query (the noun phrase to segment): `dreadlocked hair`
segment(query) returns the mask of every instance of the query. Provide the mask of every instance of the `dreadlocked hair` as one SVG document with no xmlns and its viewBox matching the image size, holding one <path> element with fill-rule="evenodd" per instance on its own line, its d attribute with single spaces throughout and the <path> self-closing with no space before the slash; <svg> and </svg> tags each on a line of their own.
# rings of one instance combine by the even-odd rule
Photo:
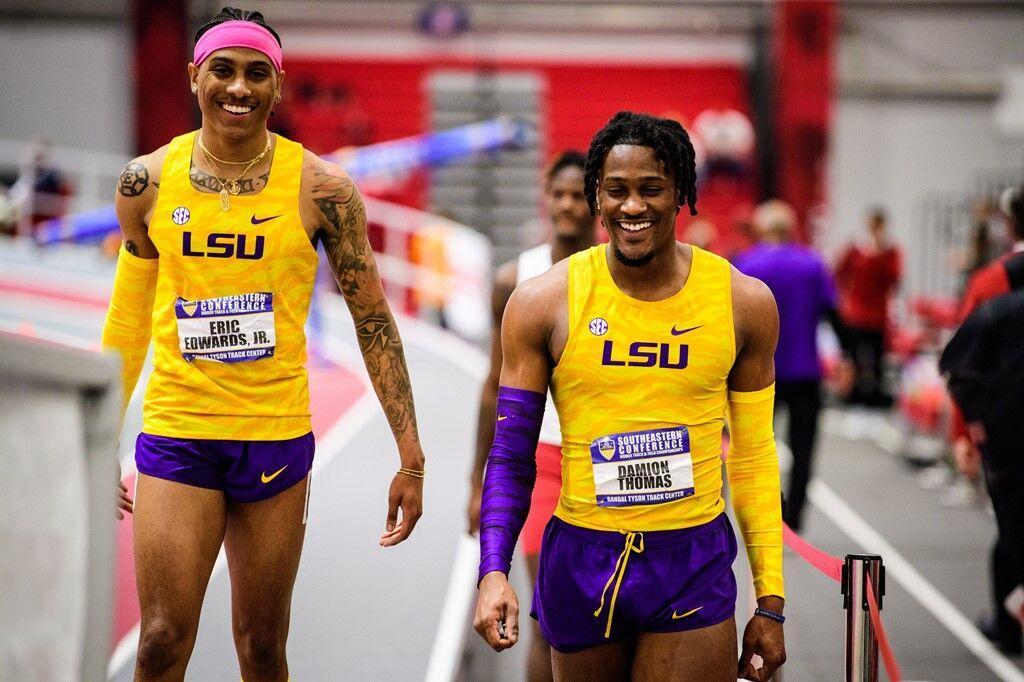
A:
<svg viewBox="0 0 1024 682">
<path fill-rule="evenodd" d="M 223 7 L 221 11 L 210 20 L 199 28 L 194 35 L 194 41 L 198 41 L 201 36 L 211 29 L 220 24 L 230 21 L 246 21 L 257 24 L 270 32 L 280 47 L 281 43 L 279 35 L 271 26 L 267 24 L 262 13 L 255 10 L 244 10 L 231 7 Z"/>
<path fill-rule="evenodd" d="M 562 170 L 569 167 L 577 167 L 582 170 L 586 170 L 587 157 L 580 151 L 574 149 L 570 149 L 562 152 L 551 161 L 544 174 L 545 180 L 548 183 Z"/>
<path fill-rule="evenodd" d="M 593 137 L 588 151 L 585 169 L 584 190 L 592 216 L 597 214 L 597 190 L 601 171 L 608 152 L 616 145 L 636 145 L 652 148 L 656 158 L 664 164 L 665 169 L 675 180 L 679 205 L 687 204 L 691 215 L 697 215 L 696 206 L 697 195 L 696 184 L 695 151 L 687 131 L 676 121 L 628 111 L 620 111 Z"/>
</svg>

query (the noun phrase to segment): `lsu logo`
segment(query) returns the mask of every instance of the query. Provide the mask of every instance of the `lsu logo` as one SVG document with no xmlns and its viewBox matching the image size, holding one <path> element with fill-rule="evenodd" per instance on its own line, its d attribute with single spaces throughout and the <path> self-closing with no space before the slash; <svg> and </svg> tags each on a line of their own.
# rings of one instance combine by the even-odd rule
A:
<svg viewBox="0 0 1024 682">
<path fill-rule="evenodd" d="M 603 457 L 607 460 L 611 460 L 614 455 L 616 450 L 615 446 L 615 442 L 613 438 L 606 436 L 599 439 L 596 443 L 597 448 Z"/>
<path fill-rule="evenodd" d="M 615 359 L 616 351 L 613 340 L 605 340 L 603 346 L 602 365 L 607 366 L 657 367 L 667 369 L 682 369 L 688 366 L 688 345 L 682 344 L 675 346 L 669 343 L 639 341 L 631 343 L 626 356 L 621 359 Z"/>
<path fill-rule="evenodd" d="M 256 260 L 261 259 L 264 254 L 265 237 L 261 235 L 256 236 L 251 252 L 248 250 L 247 235 L 243 234 L 221 233 L 210 233 L 206 239 L 205 251 L 192 246 L 192 232 L 186 231 L 182 233 L 182 252 L 184 256 L 215 258 L 232 258 Z"/>
</svg>

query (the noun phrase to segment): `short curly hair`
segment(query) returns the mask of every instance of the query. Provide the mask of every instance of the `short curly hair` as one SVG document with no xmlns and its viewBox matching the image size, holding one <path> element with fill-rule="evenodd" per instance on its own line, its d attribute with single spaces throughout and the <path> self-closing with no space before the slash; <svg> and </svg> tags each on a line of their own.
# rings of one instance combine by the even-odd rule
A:
<svg viewBox="0 0 1024 682">
<path fill-rule="evenodd" d="M 620 111 L 613 116 L 605 126 L 594 135 L 588 150 L 585 170 L 584 191 L 592 215 L 596 215 L 597 209 L 596 197 L 599 178 L 606 156 L 614 145 L 634 145 L 650 147 L 654 151 L 655 157 L 663 163 L 667 172 L 673 176 L 678 194 L 679 206 L 687 204 L 691 215 L 697 215 L 696 202 L 697 198 L 696 181 L 695 150 L 687 132 L 678 121 L 628 111 Z"/>
<path fill-rule="evenodd" d="M 554 158 L 546 169 L 544 176 L 546 183 L 550 183 L 554 176 L 564 169 L 570 167 L 578 167 L 580 170 L 585 171 L 587 158 L 582 152 L 574 149 L 567 149 Z"/>
<path fill-rule="evenodd" d="M 194 36 L 194 41 L 198 41 L 200 37 L 211 29 L 220 24 L 230 21 L 248 21 L 256 24 L 264 28 L 270 32 L 280 46 L 281 40 L 278 34 L 266 21 L 263 15 L 260 11 L 252 10 L 243 10 L 231 7 L 223 7 L 220 12 L 197 30 Z"/>
</svg>

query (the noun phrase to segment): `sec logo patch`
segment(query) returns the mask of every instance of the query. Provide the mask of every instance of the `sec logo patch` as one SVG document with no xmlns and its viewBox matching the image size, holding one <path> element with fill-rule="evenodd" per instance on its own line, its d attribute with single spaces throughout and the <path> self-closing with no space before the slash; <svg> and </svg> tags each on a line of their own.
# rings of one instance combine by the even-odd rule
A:
<svg viewBox="0 0 1024 682">
<path fill-rule="evenodd" d="M 591 333 L 597 336 L 604 335 L 608 330 L 608 323 L 603 318 L 597 317 L 591 320 L 589 324 L 589 329 Z"/>
<path fill-rule="evenodd" d="M 177 225 L 183 225 L 189 221 L 190 217 L 190 212 L 185 206 L 178 206 L 172 213 L 172 221 Z"/>
</svg>

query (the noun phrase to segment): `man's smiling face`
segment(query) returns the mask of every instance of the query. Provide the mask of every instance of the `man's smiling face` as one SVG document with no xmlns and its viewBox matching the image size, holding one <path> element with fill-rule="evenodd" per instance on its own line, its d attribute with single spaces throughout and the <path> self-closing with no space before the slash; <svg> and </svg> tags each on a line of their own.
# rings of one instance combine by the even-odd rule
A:
<svg viewBox="0 0 1024 682">
<path fill-rule="evenodd" d="M 678 209 L 678 199 L 675 180 L 666 170 L 663 163 L 656 157 L 653 149 L 647 146 L 620 144 L 612 147 L 604 160 L 597 193 L 597 208 L 607 230 L 616 258 L 624 264 L 635 267 L 646 265 L 666 243 L 675 239 L 675 221 Z"/>
<path fill-rule="evenodd" d="M 284 73 L 277 73 L 267 56 L 254 49 L 233 47 L 215 51 L 197 68 L 190 64 L 189 70 L 205 122 L 212 123 L 216 131 L 233 138 L 248 136 L 263 128 L 279 95 Z"/>
</svg>

